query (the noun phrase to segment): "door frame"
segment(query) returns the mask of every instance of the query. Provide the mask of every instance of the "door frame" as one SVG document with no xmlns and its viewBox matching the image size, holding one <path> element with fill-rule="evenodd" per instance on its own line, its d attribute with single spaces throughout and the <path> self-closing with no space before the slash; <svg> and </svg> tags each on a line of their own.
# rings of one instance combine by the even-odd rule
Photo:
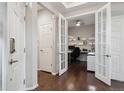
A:
<svg viewBox="0 0 124 93">
<path fill-rule="evenodd" d="M 2 37 L 4 44 L 2 46 L 2 91 L 5 91 L 6 89 L 6 82 L 7 76 L 6 78 L 7 72 L 6 73 L 7 69 L 7 68 L 9 56 L 8 57 L 9 52 L 9 48 L 8 44 L 9 46 L 8 42 L 9 43 L 8 39 L 9 39 L 8 35 L 7 24 L 7 3 L 2 3 L 2 7 L 4 10 L 5 19 L 4 17 L 3 20 L 4 18 L 4 23 L 2 33 L 3 31 Z"/>
<path fill-rule="evenodd" d="M 69 19 L 74 18 L 80 16 L 91 14 L 95 14 L 99 9 L 103 9 L 105 7 L 107 7 L 105 6 L 109 4 L 106 4 L 102 6 L 102 8 L 100 8 L 97 10 L 88 12 L 82 13 L 75 15 L 73 15 L 65 18 Z M 96 33 L 96 22 L 95 23 L 95 33 Z M 95 38 L 97 38 L 96 35 L 96 34 L 95 34 Z M 96 45 L 95 43 L 95 47 L 96 49 Z M 111 25 L 111 24 L 112 23 L 108 24 Z M 111 29 L 111 27 L 108 28 Z M 111 66 L 110 69 L 111 71 Z M 96 16 L 95 19 L 96 20 Z M 109 77 L 111 77 L 110 75 Z M 110 7 L 111 7 L 111 6 L 110 5 Z M 111 9 L 110 10 L 111 12 Z M 111 36 L 111 35 L 110 34 L 110 36 Z M 95 41 L 96 43 L 96 40 Z M 111 65 L 111 64 L 110 63 L 110 65 Z M 96 70 L 96 67 L 95 68 Z"/>
<path fill-rule="evenodd" d="M 81 13 L 76 15 L 70 16 L 69 17 L 66 17 L 68 21 L 69 19 L 75 18 L 80 16 L 85 16 L 86 15 L 94 14 L 94 16 L 96 11 L 90 11 L 91 12 Z M 68 30 L 67 30 L 67 40 L 69 35 L 68 35 Z M 68 42 L 67 42 L 67 49 L 68 49 Z M 67 29 L 69 28 L 67 27 Z M 68 24 L 68 23 L 67 24 Z M 67 25 L 68 26 L 68 25 Z M 96 37 L 96 36 L 95 36 Z M 68 41 L 68 40 L 67 41 Z M 68 51 L 68 50 L 67 50 Z M 68 62 L 69 63 L 69 62 Z M 68 69 L 68 68 L 67 69 Z"/>
</svg>

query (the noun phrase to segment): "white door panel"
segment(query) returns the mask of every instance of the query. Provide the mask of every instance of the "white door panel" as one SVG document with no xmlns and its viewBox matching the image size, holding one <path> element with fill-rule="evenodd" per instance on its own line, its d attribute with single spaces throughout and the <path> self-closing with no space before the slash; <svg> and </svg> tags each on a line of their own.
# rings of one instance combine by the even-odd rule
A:
<svg viewBox="0 0 124 93">
<path fill-rule="evenodd" d="M 50 24 L 40 25 L 39 30 L 39 62 L 40 60 L 39 65 L 39 70 L 48 71 L 46 72 L 51 72 L 52 70 L 52 45 L 53 47 L 52 38 L 52 31 L 53 33 L 52 29 L 53 25 L 52 27 L 52 23 L 48 23 Z"/>
<path fill-rule="evenodd" d="M 96 12 L 96 33 L 95 31 L 96 39 L 96 65 L 95 74 L 96 78 L 97 78 L 109 85 L 111 85 L 111 56 L 110 58 L 111 52 L 110 50 L 111 46 L 111 41 L 110 43 L 111 39 L 111 12 L 110 3 L 107 4 L 101 8 Z"/>
<path fill-rule="evenodd" d="M 122 72 L 123 74 L 123 63 L 122 65 L 123 61 L 123 58 L 122 60 L 123 57 L 122 58 L 123 55 L 123 49 L 122 51 L 123 47 L 123 42 L 122 44 L 123 40 L 123 39 L 120 38 L 123 37 L 123 32 L 122 34 L 123 30 L 124 27 L 123 26 L 124 21 L 122 20 L 124 20 L 124 16 L 116 16 L 118 17 L 113 17 L 112 20 L 112 33 L 111 37 L 112 45 L 111 49 L 112 53 L 112 79 L 119 80 L 120 81 L 124 81 L 123 76 Z"/>
<path fill-rule="evenodd" d="M 25 86 L 24 84 L 25 76 L 25 55 L 24 51 L 25 45 L 25 23 L 24 19 L 25 13 L 25 8 L 24 3 L 8 3 L 8 24 L 9 36 L 10 40 L 12 37 L 15 41 L 15 52 L 11 53 L 10 54 L 8 65 L 7 82 L 7 90 L 24 90 Z M 20 11 L 19 9 L 20 7 Z M 18 6 L 19 5 L 21 6 Z"/>
</svg>

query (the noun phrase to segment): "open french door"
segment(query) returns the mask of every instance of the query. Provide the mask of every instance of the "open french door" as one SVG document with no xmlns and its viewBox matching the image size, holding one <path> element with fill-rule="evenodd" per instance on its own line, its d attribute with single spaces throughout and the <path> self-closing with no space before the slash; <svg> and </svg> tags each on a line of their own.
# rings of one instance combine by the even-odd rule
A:
<svg viewBox="0 0 124 93">
<path fill-rule="evenodd" d="M 59 75 L 61 75 L 65 72 L 66 72 L 68 68 L 68 64 L 67 59 L 68 58 L 67 51 L 68 50 L 67 45 L 68 45 L 67 42 L 67 35 L 68 37 L 67 32 L 67 21 L 65 17 L 60 14 L 59 17 Z"/>
<path fill-rule="evenodd" d="M 96 12 L 95 18 L 96 22 L 96 30 L 95 34 L 96 40 L 96 62 L 95 77 L 100 80 L 107 84 L 107 85 L 111 86 L 111 55 L 110 57 L 111 52 L 110 49 L 111 51 L 111 3 L 108 3 L 97 11 Z"/>
</svg>

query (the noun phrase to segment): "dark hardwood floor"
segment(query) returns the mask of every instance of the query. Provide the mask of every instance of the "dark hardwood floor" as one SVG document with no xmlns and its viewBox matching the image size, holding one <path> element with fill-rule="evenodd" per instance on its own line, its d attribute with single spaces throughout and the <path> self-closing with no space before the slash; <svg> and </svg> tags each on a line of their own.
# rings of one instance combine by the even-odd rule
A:
<svg viewBox="0 0 124 93">
<path fill-rule="evenodd" d="M 40 71 L 38 73 L 38 79 L 39 87 L 36 89 L 34 90 L 38 91 L 42 90 L 40 91 L 95 91 L 93 90 L 102 91 L 111 91 L 109 90 L 113 91 L 116 90 L 120 91 L 120 90 L 124 91 L 124 83 L 116 81 L 112 81 L 112 86 L 110 87 L 105 84 L 97 79 L 95 77 L 93 72 L 87 72 L 86 68 L 86 64 L 82 62 L 81 63 L 79 62 L 75 62 L 77 63 L 72 63 L 69 67 L 68 71 L 61 76 L 54 76 L 48 73 Z"/>
</svg>

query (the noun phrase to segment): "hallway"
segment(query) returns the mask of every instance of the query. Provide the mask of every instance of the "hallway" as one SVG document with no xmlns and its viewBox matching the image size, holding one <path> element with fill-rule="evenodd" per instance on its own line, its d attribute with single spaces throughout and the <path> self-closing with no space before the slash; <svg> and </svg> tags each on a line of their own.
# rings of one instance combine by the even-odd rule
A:
<svg viewBox="0 0 124 93">
<path fill-rule="evenodd" d="M 38 91 L 42 90 L 44 91 L 48 90 L 46 91 L 67 91 L 65 90 L 70 91 L 85 91 L 90 90 L 90 91 L 94 90 L 101 91 L 118 90 L 118 91 L 120 90 L 124 90 L 124 83 L 119 82 L 115 81 L 112 81 L 112 86 L 110 87 L 100 81 L 96 79 L 93 72 L 87 72 L 86 68 L 86 64 L 77 62 L 76 63 L 72 63 L 70 66 L 68 71 L 61 76 L 60 77 L 57 75 L 58 76 L 54 76 L 48 73 L 40 71 L 38 73 L 38 79 L 39 87 L 36 89 L 34 90 Z"/>
</svg>

